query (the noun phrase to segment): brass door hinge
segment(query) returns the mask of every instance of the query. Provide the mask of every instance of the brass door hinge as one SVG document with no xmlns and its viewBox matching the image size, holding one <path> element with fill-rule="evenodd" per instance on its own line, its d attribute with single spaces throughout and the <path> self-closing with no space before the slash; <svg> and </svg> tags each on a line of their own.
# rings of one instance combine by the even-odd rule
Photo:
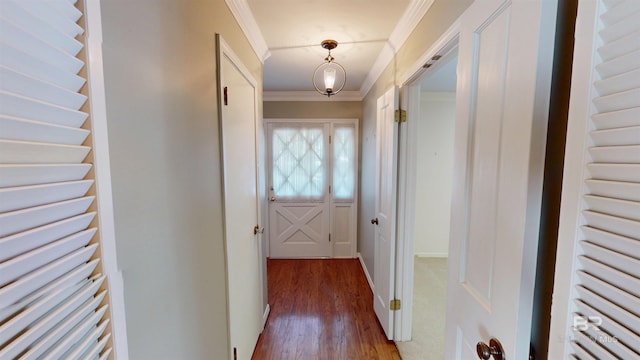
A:
<svg viewBox="0 0 640 360">
<path fill-rule="evenodd" d="M 394 299 L 390 301 L 390 310 L 400 310 L 401 308 L 401 300 L 397 299 Z"/>
<path fill-rule="evenodd" d="M 405 110 L 395 110 L 395 122 L 402 123 L 407 121 L 407 115 Z"/>
</svg>

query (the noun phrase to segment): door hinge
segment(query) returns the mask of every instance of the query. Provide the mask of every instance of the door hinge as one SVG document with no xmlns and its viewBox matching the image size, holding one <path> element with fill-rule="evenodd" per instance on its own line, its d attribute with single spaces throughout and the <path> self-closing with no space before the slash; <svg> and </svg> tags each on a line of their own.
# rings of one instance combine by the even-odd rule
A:
<svg viewBox="0 0 640 360">
<path fill-rule="evenodd" d="M 331 233 L 329 233 L 329 242 L 331 242 Z"/>
<path fill-rule="evenodd" d="M 407 117 L 406 110 L 401 110 L 401 109 L 399 110 L 395 110 L 395 122 L 402 123 L 406 122 L 407 121 Z"/>
<path fill-rule="evenodd" d="M 332 188 L 330 184 L 329 186 L 329 194 L 333 193 L 332 192 Z"/>
<path fill-rule="evenodd" d="M 223 99 L 225 107 L 227 104 L 228 106 L 228 88 L 225 86 L 223 90 Z"/>
<path fill-rule="evenodd" d="M 333 143 L 332 142 L 332 137 L 333 136 L 329 135 L 329 144 Z"/>
<path fill-rule="evenodd" d="M 401 300 L 397 299 L 394 299 L 390 301 L 390 310 L 396 311 L 394 310 L 400 310 L 401 308 Z"/>
</svg>

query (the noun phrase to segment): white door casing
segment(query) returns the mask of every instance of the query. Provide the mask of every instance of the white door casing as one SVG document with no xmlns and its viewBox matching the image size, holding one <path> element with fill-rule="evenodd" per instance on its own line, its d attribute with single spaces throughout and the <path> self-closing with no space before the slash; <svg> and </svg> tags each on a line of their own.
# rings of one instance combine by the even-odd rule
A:
<svg viewBox="0 0 640 360">
<path fill-rule="evenodd" d="M 398 89 L 394 86 L 377 100 L 376 162 L 376 171 L 375 188 L 376 192 L 375 209 L 376 218 L 372 219 L 372 224 L 375 228 L 374 273 L 374 310 L 389 340 L 394 339 L 394 315 L 390 307 L 390 301 L 394 299 L 395 293 L 394 285 L 395 269 L 395 225 L 396 207 L 397 139 L 398 127 L 395 121 L 395 112 L 398 101 Z"/>
<path fill-rule="evenodd" d="M 220 73 L 219 78 L 221 95 L 221 134 L 223 165 L 224 213 L 228 297 L 230 358 L 235 359 L 250 359 L 262 328 L 262 288 L 260 232 L 256 153 L 257 83 L 222 38 L 218 36 Z"/>
<path fill-rule="evenodd" d="M 529 354 L 534 280 L 539 227 L 547 117 L 557 1 L 514 0 L 510 1 L 478 0 L 462 15 L 460 32 L 455 141 L 455 159 L 452 213 L 445 353 L 445 359 L 476 359 L 476 342 L 497 338 L 502 343 L 507 359 L 527 359 Z"/>
</svg>

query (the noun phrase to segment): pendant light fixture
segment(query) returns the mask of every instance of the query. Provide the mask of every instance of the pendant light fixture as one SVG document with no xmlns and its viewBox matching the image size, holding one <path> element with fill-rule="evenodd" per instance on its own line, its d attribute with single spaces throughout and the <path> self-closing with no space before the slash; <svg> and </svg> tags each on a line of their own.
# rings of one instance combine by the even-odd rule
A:
<svg viewBox="0 0 640 360">
<path fill-rule="evenodd" d="M 331 50 L 335 49 L 338 45 L 337 41 L 333 40 L 325 40 L 320 44 L 323 48 L 328 50 L 328 56 L 324 59 L 325 61 L 316 68 L 313 74 L 312 82 L 316 90 L 321 94 L 329 97 L 338 93 L 343 89 L 346 83 L 346 72 L 343 66 L 333 60 L 335 59 L 331 54 Z M 317 85 L 322 80 L 322 85 Z"/>
</svg>

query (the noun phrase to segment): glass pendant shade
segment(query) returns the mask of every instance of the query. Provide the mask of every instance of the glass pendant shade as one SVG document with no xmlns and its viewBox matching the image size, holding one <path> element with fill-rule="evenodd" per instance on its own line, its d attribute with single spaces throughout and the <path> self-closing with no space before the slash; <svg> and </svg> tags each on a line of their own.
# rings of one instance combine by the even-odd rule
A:
<svg viewBox="0 0 640 360">
<path fill-rule="evenodd" d="M 328 68 L 324 70 L 324 78 L 325 88 L 329 94 L 330 93 L 334 91 L 333 90 L 336 78 L 336 69 L 334 68 Z"/>
</svg>

